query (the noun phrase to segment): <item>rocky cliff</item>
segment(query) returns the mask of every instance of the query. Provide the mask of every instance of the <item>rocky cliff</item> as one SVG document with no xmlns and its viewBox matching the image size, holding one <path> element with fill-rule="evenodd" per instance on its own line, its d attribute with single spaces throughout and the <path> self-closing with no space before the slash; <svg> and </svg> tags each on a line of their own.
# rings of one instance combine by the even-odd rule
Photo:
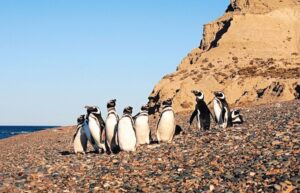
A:
<svg viewBox="0 0 300 193">
<path fill-rule="evenodd" d="M 229 103 L 234 106 L 258 104 L 290 100 L 300 97 L 300 0 L 232 0 L 223 16 L 215 21 L 204 25 L 203 32 L 203 38 L 198 48 L 193 49 L 181 62 L 176 71 L 163 77 L 153 90 L 150 96 L 152 104 L 168 98 L 173 98 L 174 109 L 178 112 L 190 110 L 194 108 L 194 97 L 190 90 L 197 89 L 204 91 L 206 98 L 206 102 L 210 102 L 213 97 L 213 91 L 219 90 L 224 92 Z"/>
</svg>

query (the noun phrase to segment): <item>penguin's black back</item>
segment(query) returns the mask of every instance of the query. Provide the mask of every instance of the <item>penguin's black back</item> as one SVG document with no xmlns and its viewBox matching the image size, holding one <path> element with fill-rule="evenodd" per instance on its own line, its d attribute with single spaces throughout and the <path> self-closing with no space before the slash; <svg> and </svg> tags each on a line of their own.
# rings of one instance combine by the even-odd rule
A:
<svg viewBox="0 0 300 193">
<path fill-rule="evenodd" d="M 198 111 L 199 109 L 200 113 L 200 122 L 202 126 L 204 129 L 205 130 L 209 130 L 210 126 L 210 114 L 211 114 L 209 109 L 205 102 L 203 101 L 198 101 L 196 107 Z"/>
<path fill-rule="evenodd" d="M 230 112 L 231 112 L 228 104 L 226 100 L 224 99 L 222 100 L 221 101 L 223 106 L 222 111 L 222 117 L 224 121 L 225 113 L 226 113 L 228 118 L 227 122 L 228 126 L 232 126 L 232 121 Z M 225 107 L 227 110 L 228 111 L 225 111 Z"/>
</svg>

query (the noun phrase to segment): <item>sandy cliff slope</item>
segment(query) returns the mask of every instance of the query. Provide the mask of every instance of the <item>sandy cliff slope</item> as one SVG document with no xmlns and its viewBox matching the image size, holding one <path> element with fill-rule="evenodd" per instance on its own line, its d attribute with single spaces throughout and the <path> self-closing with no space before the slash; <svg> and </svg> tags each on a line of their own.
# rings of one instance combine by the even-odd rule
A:
<svg viewBox="0 0 300 193">
<path fill-rule="evenodd" d="M 173 98 L 174 107 L 177 112 L 191 110 L 194 106 L 194 97 L 190 90 L 199 89 L 205 92 L 207 102 L 211 101 L 213 97 L 212 92 L 218 90 L 224 91 L 230 104 L 237 106 L 253 104 L 262 104 L 271 102 L 284 101 L 300 98 L 300 1 L 296 0 L 232 0 L 225 13 L 222 17 L 210 23 L 204 25 L 203 38 L 198 48 L 193 49 L 181 62 L 175 72 L 164 76 L 154 88 L 150 96 L 155 98 L 154 102 L 161 101 L 168 98 Z"/>
</svg>

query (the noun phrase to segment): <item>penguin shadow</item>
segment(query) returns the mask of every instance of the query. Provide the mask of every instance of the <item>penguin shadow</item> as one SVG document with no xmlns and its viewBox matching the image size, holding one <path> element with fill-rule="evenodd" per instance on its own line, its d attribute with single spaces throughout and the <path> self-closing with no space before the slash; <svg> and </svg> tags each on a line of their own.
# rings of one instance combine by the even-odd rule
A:
<svg viewBox="0 0 300 193">
<path fill-rule="evenodd" d="M 59 153 L 64 156 L 71 155 L 75 154 L 75 152 L 66 151 L 63 151 L 59 152 Z"/>
<path fill-rule="evenodd" d="M 176 126 L 174 136 L 179 135 L 182 131 L 183 133 L 183 130 L 181 126 L 177 125 Z"/>
<path fill-rule="evenodd" d="M 149 145 L 158 144 L 159 144 L 158 140 L 151 140 L 149 144 Z"/>
<path fill-rule="evenodd" d="M 109 150 L 105 153 L 109 155 L 119 154 L 121 152 L 120 148 L 115 147 L 114 149 L 110 150 Z"/>
<path fill-rule="evenodd" d="M 92 154 L 109 154 L 111 153 L 104 152 L 100 152 L 96 150 L 92 151 L 88 151 L 83 154 L 84 153 L 77 153 L 77 154 L 73 151 L 62 151 L 58 153 L 63 156 L 76 155 Z"/>
</svg>

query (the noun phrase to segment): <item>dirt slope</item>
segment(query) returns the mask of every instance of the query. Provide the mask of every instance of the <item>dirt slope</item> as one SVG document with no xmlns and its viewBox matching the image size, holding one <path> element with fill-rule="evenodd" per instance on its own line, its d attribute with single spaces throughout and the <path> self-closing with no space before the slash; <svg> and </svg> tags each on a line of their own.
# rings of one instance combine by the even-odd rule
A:
<svg viewBox="0 0 300 193">
<path fill-rule="evenodd" d="M 191 110 L 194 106 L 194 99 L 193 95 L 190 91 L 194 89 L 199 89 L 205 92 L 207 103 L 211 100 L 213 96 L 212 91 L 220 90 L 225 92 L 229 103 L 236 106 L 258 104 L 262 104 L 271 102 L 284 101 L 300 98 L 300 1 L 296 0 L 268 0 L 264 1 L 254 0 L 232 0 L 225 13 L 222 17 L 211 23 L 204 25 L 203 38 L 198 48 L 193 49 L 181 62 L 178 67 L 176 72 L 164 76 L 154 88 L 150 96 L 155 98 L 154 102 L 161 101 L 168 98 L 173 98 L 174 107 L 177 112 Z"/>
</svg>

